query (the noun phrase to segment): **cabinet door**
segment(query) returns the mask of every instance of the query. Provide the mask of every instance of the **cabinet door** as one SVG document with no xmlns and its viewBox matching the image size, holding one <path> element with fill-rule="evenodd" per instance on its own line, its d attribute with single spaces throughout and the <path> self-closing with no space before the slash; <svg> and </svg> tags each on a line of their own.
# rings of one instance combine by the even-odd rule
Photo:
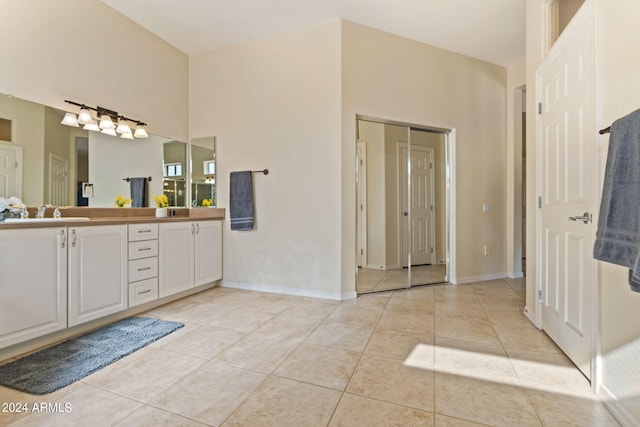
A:
<svg viewBox="0 0 640 427">
<path fill-rule="evenodd" d="M 221 221 L 201 221 L 196 223 L 195 240 L 195 285 L 197 286 L 213 282 L 222 278 L 222 230 Z"/>
<path fill-rule="evenodd" d="M 67 270 L 66 227 L 51 227 L 53 228 L 0 230 L 0 348 L 8 346 L 66 328 L 67 296 Z"/>
<path fill-rule="evenodd" d="M 69 228 L 69 304 L 68 321 L 70 327 L 123 310 L 127 308 L 127 225 L 111 225 L 109 226 L 94 226 Z"/>
<path fill-rule="evenodd" d="M 194 287 L 194 242 L 195 224 L 192 222 L 177 222 L 173 223 L 161 223 L 159 229 L 159 297 L 163 297 L 177 293 Z"/>
</svg>

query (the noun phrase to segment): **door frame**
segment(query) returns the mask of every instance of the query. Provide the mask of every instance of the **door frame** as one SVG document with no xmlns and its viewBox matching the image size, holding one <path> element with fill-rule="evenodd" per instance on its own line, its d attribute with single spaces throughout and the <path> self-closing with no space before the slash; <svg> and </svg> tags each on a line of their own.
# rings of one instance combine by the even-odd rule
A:
<svg viewBox="0 0 640 427">
<path fill-rule="evenodd" d="M 444 143 L 445 195 L 445 251 L 444 255 L 446 268 L 445 281 L 451 284 L 457 284 L 457 265 L 456 258 L 457 242 L 456 238 L 457 234 L 456 229 L 457 220 L 456 209 L 456 128 L 452 126 L 445 126 L 418 124 L 388 119 L 382 119 L 378 117 L 368 115 L 356 114 L 355 121 L 362 120 L 371 121 L 386 124 L 405 126 L 431 131 L 444 134 L 445 139 Z M 358 239 L 357 230 L 353 238 Z M 358 201 L 354 200 L 354 204 Z"/>
</svg>

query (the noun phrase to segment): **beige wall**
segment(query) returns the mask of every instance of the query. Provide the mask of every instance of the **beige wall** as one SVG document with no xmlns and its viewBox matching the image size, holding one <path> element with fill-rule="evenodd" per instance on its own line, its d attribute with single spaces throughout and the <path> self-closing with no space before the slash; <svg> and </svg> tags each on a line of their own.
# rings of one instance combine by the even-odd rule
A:
<svg viewBox="0 0 640 427">
<path fill-rule="evenodd" d="M 18 0 L 0 0 L 0 37 L 4 42 L 0 44 L 0 93 L 10 94 L 20 98 L 65 110 L 72 107 L 63 102 L 68 99 L 94 106 L 98 105 L 115 110 L 126 116 L 142 120 L 148 124 L 148 132 L 185 141 L 188 137 L 188 60 L 187 56 L 97 0 L 22 1 Z"/>
<path fill-rule="evenodd" d="M 630 291 L 628 283 L 628 269 L 599 261 L 597 283 L 598 289 L 599 333 L 596 339 L 601 347 L 601 357 L 595 377 L 600 383 L 599 393 L 625 425 L 640 425 L 640 324 L 637 320 L 640 312 L 640 294 Z M 597 77 L 594 85 L 599 89 L 597 110 L 598 128 L 607 127 L 615 120 L 640 107 L 637 95 L 640 91 L 640 59 L 634 53 L 640 49 L 640 28 L 637 24 L 637 18 L 640 14 L 640 3 L 634 0 L 622 0 L 615 2 L 600 0 L 585 0 L 585 6 L 595 6 L 597 23 Z M 535 72 L 542 59 L 544 38 L 541 29 L 543 0 L 527 2 L 527 92 L 535 95 Z M 528 121 L 527 136 L 527 170 L 529 217 L 534 219 L 535 213 L 535 96 L 527 96 Z M 532 319 L 536 317 L 535 289 L 536 283 L 534 269 L 527 269 L 527 307 Z M 598 138 L 598 159 L 600 183 L 603 175 L 608 145 L 608 135 Z M 527 264 L 534 265 L 531 261 L 535 256 L 535 225 L 529 220 L 527 232 Z"/>
<path fill-rule="evenodd" d="M 344 20 L 342 26 L 342 169 L 342 246 L 342 285 L 349 288 L 354 281 L 355 187 L 353 183 L 355 151 L 353 143 L 355 136 L 356 114 L 422 125 L 456 129 L 455 165 L 456 207 L 459 216 L 455 223 L 456 268 L 455 277 L 459 282 L 506 276 L 506 204 L 505 200 L 506 186 L 506 94 L 507 74 L 504 68 L 385 33 Z M 483 244 L 491 244 L 493 251 L 491 256 L 483 256 Z M 490 204 L 490 213 L 482 214 L 482 203 Z M 468 221 L 471 215 L 476 221 Z"/>
<path fill-rule="evenodd" d="M 604 263 L 599 263 L 599 274 L 598 281 L 601 295 L 602 329 L 602 384 L 619 402 L 624 410 L 628 412 L 636 424 L 640 424 L 640 294 L 631 292 L 628 283 L 627 269 Z M 599 55 L 601 100 L 599 129 L 606 127 L 618 118 L 640 108 L 640 78 L 640 57 L 636 54 L 640 49 L 640 28 L 637 17 L 640 16 L 640 3 L 636 0 L 619 0 L 615 2 L 597 0 L 600 50 Z M 603 135 L 599 141 L 602 145 L 599 155 L 602 166 L 605 162 L 608 137 Z"/>
<path fill-rule="evenodd" d="M 340 282 L 341 231 L 340 108 L 340 22 L 332 21 L 295 32 L 190 57 L 190 131 L 192 137 L 217 136 L 217 190 L 219 206 L 229 207 L 229 175 L 230 171 L 270 169 L 269 175 L 253 174 L 256 209 L 255 230 L 248 232 L 230 231 L 228 217 L 225 223 L 223 244 L 224 258 L 224 283 L 229 286 L 339 299 L 343 297 Z M 355 129 L 349 143 L 355 153 Z M 355 296 L 354 278 L 348 297 Z M 355 188 L 355 172 L 350 177 L 350 183 Z M 355 227 L 351 238 L 355 243 Z M 355 258 L 355 246 L 350 257 Z M 355 206 L 355 198 L 349 202 Z"/>
<path fill-rule="evenodd" d="M 89 200 L 89 205 L 96 207 L 113 207 L 116 196 L 130 197 L 130 184 L 122 179 L 129 177 L 152 177 L 152 181 L 147 184 L 148 207 L 154 207 L 153 194 L 163 194 L 163 172 L 162 167 L 164 138 L 154 136 L 144 139 L 136 140 L 134 145 L 130 140 L 115 138 L 96 132 L 89 132 L 89 182 L 94 184 L 93 191 L 94 197 Z"/>
</svg>

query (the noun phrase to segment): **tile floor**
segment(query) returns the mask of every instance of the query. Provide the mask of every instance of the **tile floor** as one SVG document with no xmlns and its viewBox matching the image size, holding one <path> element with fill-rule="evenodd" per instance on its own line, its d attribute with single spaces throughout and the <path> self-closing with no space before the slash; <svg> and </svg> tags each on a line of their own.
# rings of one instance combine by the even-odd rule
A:
<svg viewBox="0 0 640 427">
<path fill-rule="evenodd" d="M 522 281 L 499 280 L 468 285 L 434 285 L 393 292 L 370 294 L 342 303 L 307 298 L 216 288 L 150 311 L 146 315 L 185 322 L 184 328 L 60 391 L 44 396 L 33 396 L 0 387 L 0 402 L 52 403 L 48 408 L 62 408 L 59 412 L 19 414 L 0 413 L 0 425 L 23 426 L 355 426 L 618 426 L 605 407 L 594 399 L 586 380 L 546 336 L 532 326 L 521 314 L 525 289 Z M 64 413 L 65 404 L 72 411 Z"/>
</svg>

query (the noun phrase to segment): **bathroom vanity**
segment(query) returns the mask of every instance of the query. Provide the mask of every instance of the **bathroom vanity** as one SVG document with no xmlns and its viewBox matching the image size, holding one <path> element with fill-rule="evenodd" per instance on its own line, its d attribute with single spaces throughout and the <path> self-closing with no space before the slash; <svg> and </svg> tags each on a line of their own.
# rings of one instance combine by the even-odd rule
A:
<svg viewBox="0 0 640 427">
<path fill-rule="evenodd" d="M 38 221 L 34 219 L 22 222 L 0 223 L 0 360 L 15 353 L 73 335 L 120 318 L 126 317 L 216 285 L 222 277 L 222 229 L 223 209 L 180 209 L 180 216 L 162 219 L 147 215 L 132 217 L 109 217 L 103 212 L 131 213 L 133 209 L 116 210 L 102 209 L 101 215 L 87 220 Z"/>
</svg>

